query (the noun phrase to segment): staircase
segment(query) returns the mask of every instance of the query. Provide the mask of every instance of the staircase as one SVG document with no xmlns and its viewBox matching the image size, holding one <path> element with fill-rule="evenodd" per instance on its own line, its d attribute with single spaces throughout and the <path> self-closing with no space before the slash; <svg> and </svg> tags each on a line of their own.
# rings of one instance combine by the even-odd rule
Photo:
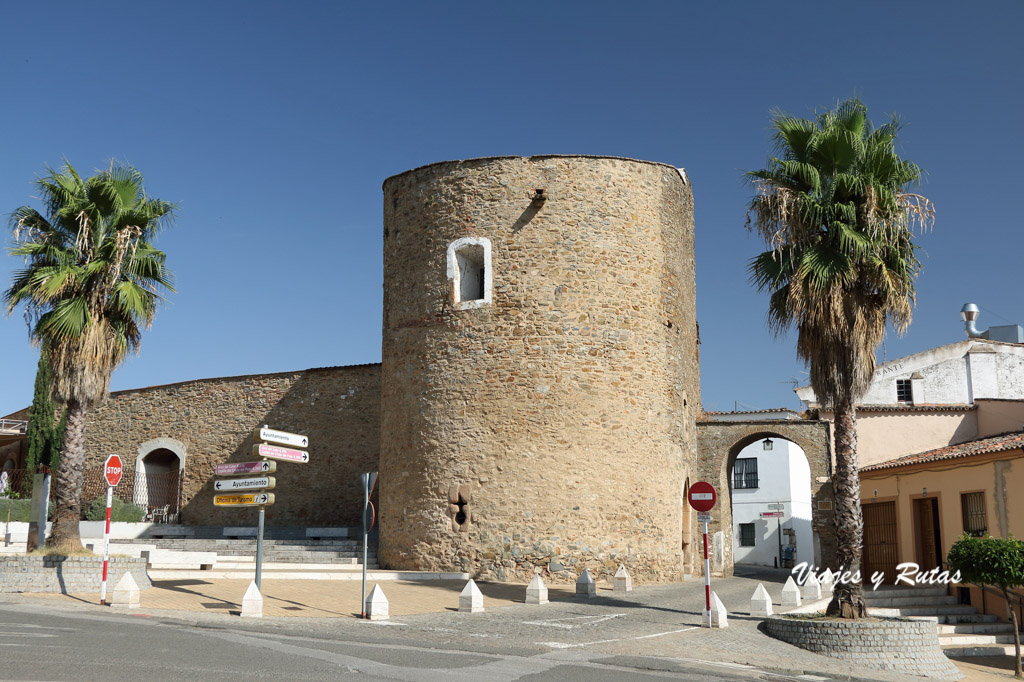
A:
<svg viewBox="0 0 1024 682">
<path fill-rule="evenodd" d="M 944 586 L 911 587 L 907 586 L 881 586 L 878 590 L 864 589 L 865 600 L 871 616 L 910 617 L 921 620 L 936 621 L 940 646 L 945 654 L 949 657 L 1014 655 L 1014 643 L 1013 626 L 1008 623 L 1000 623 L 995 615 L 978 614 L 973 606 L 959 604 L 957 597 L 948 594 L 948 588 Z"/>
<path fill-rule="evenodd" d="M 362 541 L 353 539 L 321 540 L 291 539 L 265 539 L 263 545 L 263 563 L 294 564 L 291 568 L 298 569 L 312 564 L 318 569 L 335 565 L 362 566 Z M 118 544 L 154 545 L 160 549 L 195 552 L 217 552 L 218 560 L 214 568 L 234 568 L 233 564 L 242 563 L 252 564 L 255 560 L 256 539 L 145 538 L 131 540 L 118 540 Z M 378 569 L 376 557 L 376 539 L 372 538 L 368 546 L 367 569 Z"/>
</svg>

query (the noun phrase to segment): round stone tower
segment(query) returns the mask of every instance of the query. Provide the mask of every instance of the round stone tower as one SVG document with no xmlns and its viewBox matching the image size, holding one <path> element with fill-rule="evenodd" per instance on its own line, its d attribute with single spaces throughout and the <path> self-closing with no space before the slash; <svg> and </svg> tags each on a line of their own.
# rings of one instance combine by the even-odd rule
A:
<svg viewBox="0 0 1024 682">
<path fill-rule="evenodd" d="M 681 569 L 682 493 L 695 450 L 695 418 L 699 405 L 692 193 L 683 172 L 669 165 L 618 158 L 580 156 L 490 157 L 428 165 L 387 179 L 384 184 L 384 286 L 379 558 L 383 566 L 396 569 L 461 570 L 486 578 L 529 580 L 538 569 L 555 582 L 573 580 L 586 567 L 597 577 L 625 564 L 635 578 L 647 582 L 678 578 Z"/>
</svg>

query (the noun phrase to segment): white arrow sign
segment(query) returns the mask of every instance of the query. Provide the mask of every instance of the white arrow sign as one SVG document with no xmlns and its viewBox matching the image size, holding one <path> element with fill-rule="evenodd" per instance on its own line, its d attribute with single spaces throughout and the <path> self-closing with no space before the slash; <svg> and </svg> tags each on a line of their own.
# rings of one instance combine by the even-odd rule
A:
<svg viewBox="0 0 1024 682">
<path fill-rule="evenodd" d="M 285 432 L 267 428 L 259 428 L 256 432 L 256 438 L 260 440 L 303 448 L 308 447 L 308 438 L 304 435 Z"/>
<path fill-rule="evenodd" d="M 277 486 L 275 477 L 267 477 L 240 479 L 219 480 L 215 481 L 215 491 L 225 491 L 251 489 L 273 489 Z"/>
</svg>

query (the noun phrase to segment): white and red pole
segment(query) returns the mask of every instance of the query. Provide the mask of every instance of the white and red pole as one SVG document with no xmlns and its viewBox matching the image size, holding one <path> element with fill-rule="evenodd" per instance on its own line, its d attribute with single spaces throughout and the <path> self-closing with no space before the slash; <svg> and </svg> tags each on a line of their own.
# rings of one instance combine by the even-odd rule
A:
<svg viewBox="0 0 1024 682">
<path fill-rule="evenodd" d="M 706 626 L 711 628 L 711 598 L 710 575 L 709 544 L 708 537 L 708 521 L 702 521 L 704 560 L 705 591 L 706 601 Z"/>
<path fill-rule="evenodd" d="M 108 485 L 106 496 L 106 517 L 104 535 L 104 547 L 102 577 L 100 597 L 100 604 L 105 606 L 106 600 L 109 554 L 109 541 L 111 517 L 112 498 L 113 486 Z"/>
</svg>

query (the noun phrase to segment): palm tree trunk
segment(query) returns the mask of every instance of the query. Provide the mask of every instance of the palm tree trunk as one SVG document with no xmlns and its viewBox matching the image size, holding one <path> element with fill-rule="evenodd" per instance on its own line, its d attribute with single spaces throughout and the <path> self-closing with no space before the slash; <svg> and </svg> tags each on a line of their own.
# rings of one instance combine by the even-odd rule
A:
<svg viewBox="0 0 1024 682">
<path fill-rule="evenodd" d="M 67 420 L 61 452 L 55 492 L 56 506 L 52 531 L 46 543 L 47 547 L 70 552 L 82 549 L 79 527 L 81 516 L 81 498 L 83 489 L 85 458 L 85 444 L 84 439 L 87 408 L 86 404 L 77 400 L 69 400 L 67 407 Z"/>
<path fill-rule="evenodd" d="M 857 441 L 855 408 L 852 400 L 845 400 L 835 405 L 835 426 L 836 460 L 835 484 L 837 556 L 841 571 L 846 571 L 857 580 L 845 581 L 836 581 L 833 591 L 833 598 L 826 611 L 826 615 L 854 619 L 866 617 L 862 578 L 860 574 L 863 542 L 863 520 L 860 502 L 860 484 L 857 462 Z"/>
</svg>

